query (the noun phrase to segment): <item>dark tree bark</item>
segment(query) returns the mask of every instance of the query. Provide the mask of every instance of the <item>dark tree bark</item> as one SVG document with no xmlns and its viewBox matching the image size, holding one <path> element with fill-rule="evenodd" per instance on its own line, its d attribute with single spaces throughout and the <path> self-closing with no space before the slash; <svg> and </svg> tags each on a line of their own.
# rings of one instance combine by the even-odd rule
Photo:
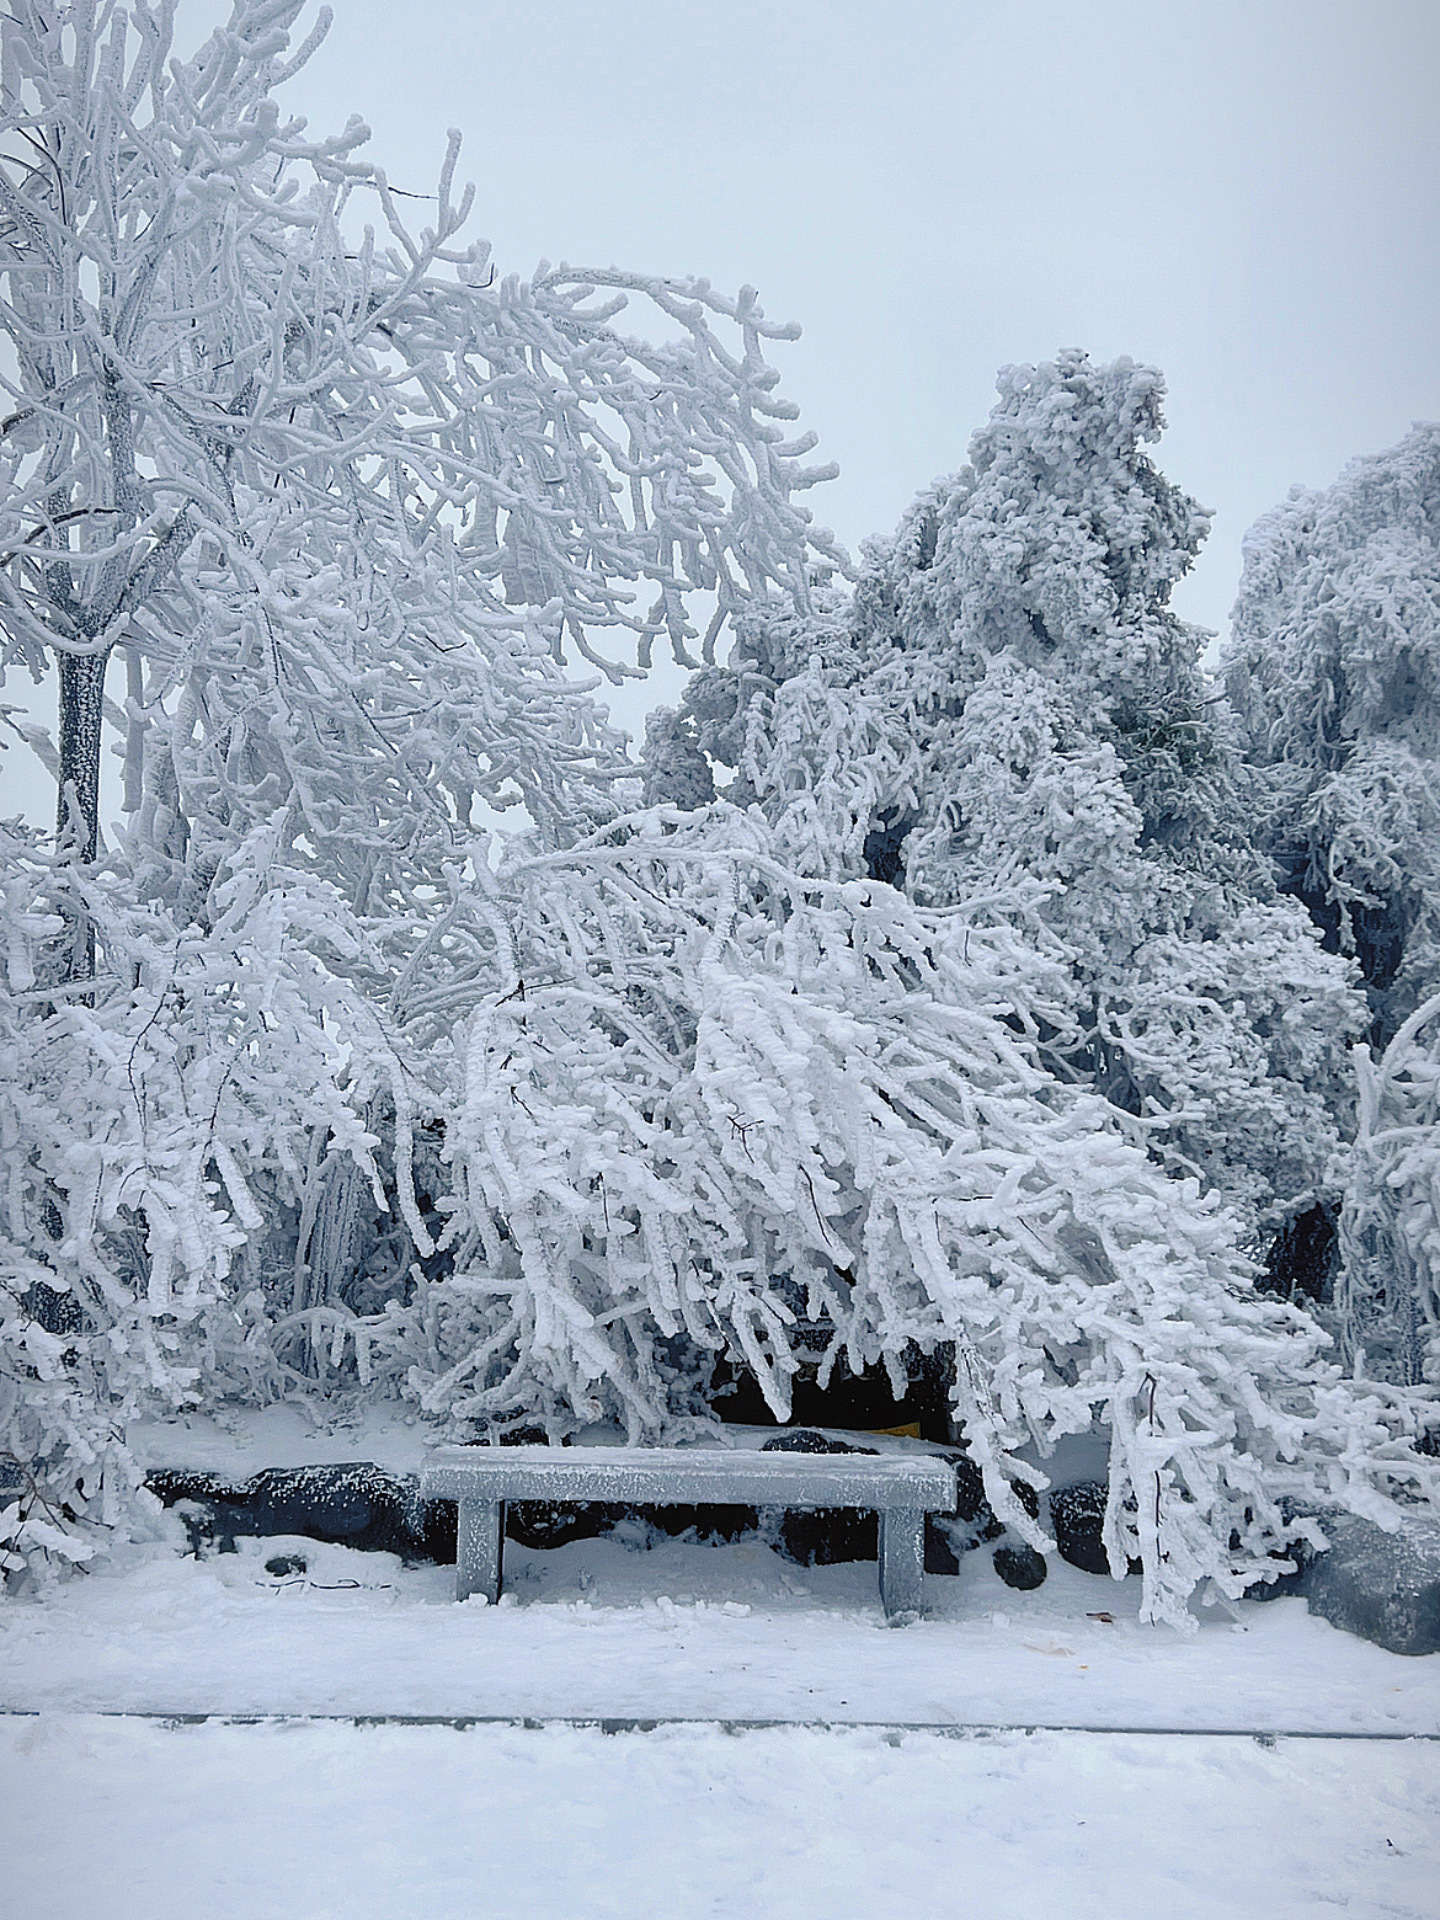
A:
<svg viewBox="0 0 1440 1920">
<path fill-rule="evenodd" d="M 59 665 L 60 693 L 59 731 L 60 786 L 57 810 L 57 837 L 61 844 L 68 843 L 81 861 L 93 860 L 98 848 L 98 797 L 104 681 L 109 649 L 103 655 L 61 655 Z"/>
<path fill-rule="evenodd" d="M 57 811 L 57 841 L 83 863 L 94 859 L 98 850 L 98 805 L 104 682 L 109 650 L 89 655 L 61 654 L 59 661 L 59 748 L 60 772 Z M 92 977 L 95 963 L 94 934 L 89 918 L 77 914 L 68 935 L 63 975 L 68 981 Z"/>
</svg>

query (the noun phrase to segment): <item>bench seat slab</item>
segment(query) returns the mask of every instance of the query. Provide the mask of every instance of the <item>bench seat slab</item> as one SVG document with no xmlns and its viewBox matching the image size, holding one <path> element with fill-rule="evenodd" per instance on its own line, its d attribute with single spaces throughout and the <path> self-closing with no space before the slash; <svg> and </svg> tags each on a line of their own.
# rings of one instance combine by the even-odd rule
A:
<svg viewBox="0 0 1440 1920">
<path fill-rule="evenodd" d="M 770 1454 L 751 1449 L 514 1448 L 436 1448 L 428 1455 L 421 1488 L 424 1498 L 478 1498 L 600 1501 L 648 1505 L 723 1504 L 797 1507 L 854 1507 L 881 1512 L 889 1508 L 954 1511 L 955 1469 L 936 1456 Z"/>
</svg>

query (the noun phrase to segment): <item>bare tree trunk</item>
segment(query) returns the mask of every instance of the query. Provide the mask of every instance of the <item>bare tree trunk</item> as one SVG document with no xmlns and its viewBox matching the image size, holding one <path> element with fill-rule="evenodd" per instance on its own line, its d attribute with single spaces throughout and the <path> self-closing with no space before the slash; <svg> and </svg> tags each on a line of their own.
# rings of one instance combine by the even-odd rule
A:
<svg viewBox="0 0 1440 1920">
<path fill-rule="evenodd" d="M 83 863 L 94 859 L 98 849 L 98 801 L 104 684 L 109 650 L 102 654 L 82 655 L 60 654 L 59 746 L 60 772 L 57 812 L 57 841 Z M 95 973 L 94 933 L 88 917 L 75 916 L 64 966 L 66 980 L 87 979 Z"/>
</svg>

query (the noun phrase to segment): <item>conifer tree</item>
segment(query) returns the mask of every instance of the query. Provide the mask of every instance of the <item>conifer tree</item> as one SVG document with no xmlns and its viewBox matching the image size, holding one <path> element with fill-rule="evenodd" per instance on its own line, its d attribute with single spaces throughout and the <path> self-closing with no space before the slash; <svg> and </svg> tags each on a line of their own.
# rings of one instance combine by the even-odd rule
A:
<svg viewBox="0 0 1440 1920">
<path fill-rule="evenodd" d="M 1418 1382 L 1440 1372 L 1440 1239 L 1434 1217 L 1440 1138 L 1434 1097 L 1440 978 L 1440 427 L 1422 424 L 1385 453 L 1353 461 L 1327 491 L 1296 490 L 1251 529 L 1224 673 L 1241 745 L 1255 773 L 1255 834 L 1291 893 L 1305 904 L 1329 948 L 1355 957 L 1370 1008 L 1365 1047 L 1357 1052 L 1360 1094 L 1353 1147 L 1347 1152 L 1332 1316 L 1348 1360 L 1395 1379 Z"/>
<path fill-rule="evenodd" d="M 1326 957 L 1304 915 L 1275 889 L 1263 850 L 1250 843 L 1246 775 L 1234 760 L 1199 658 L 1206 637 L 1173 614 L 1168 597 L 1202 543 L 1208 516 L 1158 471 L 1146 450 L 1162 430 L 1160 375 L 1125 360 L 1099 367 L 1077 351 L 1044 366 L 1006 368 L 992 421 L 975 436 L 967 468 L 921 493 L 893 539 L 871 544 L 854 596 L 835 590 L 816 612 L 747 621 L 728 667 L 697 675 L 686 698 L 707 752 L 737 770 L 731 796 L 756 801 L 802 868 L 887 880 L 927 907 L 979 903 L 1024 934 L 1062 985 L 1038 1011 L 1040 1054 L 1059 1078 L 1092 1087 L 1128 1116 L 1158 1164 L 1216 1190 L 1240 1210 L 1256 1251 L 1324 1195 L 1350 1092 L 1346 1047 L 1362 1016 L 1343 964 Z"/>
<path fill-rule="evenodd" d="M 1245 756 L 1260 772 L 1256 835 L 1333 946 L 1357 959 L 1371 1007 L 1371 1039 L 1382 1048 L 1421 1002 L 1440 986 L 1440 427 L 1423 424 L 1391 450 L 1352 462 L 1329 490 L 1296 490 L 1251 529 L 1224 672 Z"/>
</svg>

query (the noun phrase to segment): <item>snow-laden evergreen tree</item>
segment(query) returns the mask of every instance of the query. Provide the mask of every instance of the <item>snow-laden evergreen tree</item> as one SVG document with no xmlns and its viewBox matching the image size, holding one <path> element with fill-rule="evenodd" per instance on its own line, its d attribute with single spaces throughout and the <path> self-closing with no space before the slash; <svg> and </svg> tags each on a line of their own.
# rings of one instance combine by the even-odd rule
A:
<svg viewBox="0 0 1440 1920">
<path fill-rule="evenodd" d="M 1334 1311 L 1347 1355 L 1397 1379 L 1417 1380 L 1439 1368 L 1440 1242 L 1432 1213 L 1440 1142 L 1433 1099 L 1436 995 L 1440 992 L 1440 427 L 1422 424 L 1388 452 L 1354 461 L 1328 491 L 1296 490 L 1251 529 L 1226 665 L 1226 683 L 1244 749 L 1257 772 L 1256 833 L 1292 892 L 1305 903 L 1329 946 L 1356 957 L 1370 1005 L 1369 1049 L 1358 1054 L 1361 1088 L 1354 1153 L 1349 1157 Z"/>
<path fill-rule="evenodd" d="M 1349 1093 L 1346 1047 L 1363 1015 L 1343 965 L 1326 956 L 1296 903 L 1277 895 L 1265 858 L 1248 840 L 1248 789 L 1227 750 L 1200 659 L 1205 636 L 1173 614 L 1168 597 L 1203 541 L 1208 516 L 1159 472 L 1145 449 L 1162 431 L 1160 375 L 1125 359 L 1103 367 L 1072 351 L 1048 365 L 1005 369 L 993 418 L 973 439 L 968 467 L 920 495 L 892 540 L 871 544 L 858 586 L 812 613 L 746 621 L 728 667 L 696 675 L 687 699 L 707 753 L 737 770 L 731 796 L 759 803 L 789 855 L 808 871 L 885 879 L 922 905 L 977 904 L 1022 930 L 1061 984 L 1040 1009 L 1042 1057 L 1059 1077 L 1090 1086 L 1128 1114 L 1159 1164 L 1222 1192 L 1258 1247 L 1323 1194 Z"/>
<path fill-rule="evenodd" d="M 1364 1046 L 1357 1049 L 1360 1096 L 1356 1137 L 1348 1157 L 1348 1177 L 1340 1220 L 1341 1261 L 1332 1312 L 1340 1331 L 1343 1349 L 1358 1372 L 1371 1371 L 1411 1384 L 1440 1384 L 1440 995 L 1427 999 L 1405 1022 L 1376 1062 Z"/>
<path fill-rule="evenodd" d="M 1227 689 L 1247 755 L 1263 774 L 1257 830 L 1294 891 L 1340 950 L 1357 957 L 1373 1012 L 1372 1040 L 1383 1047 L 1440 981 L 1440 426 L 1421 425 L 1388 452 L 1354 461 L 1327 491 L 1296 490 L 1250 530 L 1225 667 Z"/>
</svg>

